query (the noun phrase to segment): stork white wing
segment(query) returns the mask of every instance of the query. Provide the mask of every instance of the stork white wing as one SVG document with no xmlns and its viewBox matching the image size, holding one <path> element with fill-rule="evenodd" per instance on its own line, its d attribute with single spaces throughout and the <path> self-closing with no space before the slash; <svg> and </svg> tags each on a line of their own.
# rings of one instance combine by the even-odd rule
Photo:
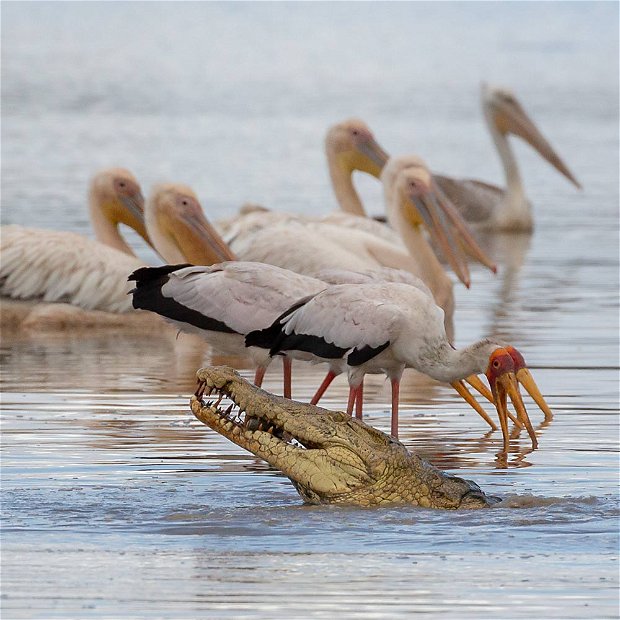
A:
<svg viewBox="0 0 620 620">
<path fill-rule="evenodd" d="M 223 322 L 237 333 L 244 334 L 270 325 L 276 317 L 302 297 L 319 292 L 327 286 L 324 282 L 269 265 L 246 262 L 229 262 L 210 267 L 189 267 L 170 273 L 168 282 L 162 286 L 162 294 L 189 308 L 213 319 Z"/>
<path fill-rule="evenodd" d="M 418 289 L 405 284 L 379 284 L 375 282 L 371 284 L 353 285 L 349 284 L 335 285 L 318 294 L 305 304 L 283 319 L 283 330 L 288 335 L 293 333 L 315 336 L 344 349 L 359 348 L 366 346 L 375 348 L 394 340 L 400 335 L 405 316 L 398 298 L 404 294 L 426 306 L 433 303 L 431 298 Z"/>
</svg>

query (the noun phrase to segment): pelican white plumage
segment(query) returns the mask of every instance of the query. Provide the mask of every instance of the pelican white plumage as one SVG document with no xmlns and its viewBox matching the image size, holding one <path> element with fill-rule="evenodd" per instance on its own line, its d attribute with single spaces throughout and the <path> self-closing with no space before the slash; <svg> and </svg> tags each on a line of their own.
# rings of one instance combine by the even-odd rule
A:
<svg viewBox="0 0 620 620">
<path fill-rule="evenodd" d="M 1 233 L 2 239 L 0 247 L 0 292 L 3 298 L 31 301 L 31 306 L 41 303 L 57 302 L 66 303 L 88 310 L 101 310 L 114 313 L 124 312 L 130 309 L 126 296 L 127 291 L 121 273 L 125 275 L 142 263 L 139 258 L 71 232 L 36 229 L 13 225 L 3 227 Z"/>
<path fill-rule="evenodd" d="M 480 181 L 469 179 L 456 179 L 441 175 L 434 175 L 435 181 L 470 223 L 484 229 L 512 232 L 527 232 L 533 229 L 532 207 L 526 196 L 516 159 L 508 139 L 509 134 L 522 138 L 574 185 L 581 190 L 579 183 L 527 114 L 511 90 L 488 85 L 483 83 L 481 89 L 482 106 L 485 118 L 503 166 L 506 186 L 503 188 Z"/>
<path fill-rule="evenodd" d="M 452 208 L 440 197 L 435 197 L 430 172 L 419 158 L 404 157 L 391 159 L 382 172 L 389 221 L 405 243 L 395 245 L 368 232 L 319 221 L 301 220 L 294 216 L 283 217 L 271 212 L 254 212 L 245 216 L 246 221 L 242 229 L 228 237 L 231 248 L 240 259 L 272 264 L 314 277 L 324 270 L 336 267 L 349 271 L 374 270 L 386 267 L 407 271 L 422 280 L 432 292 L 435 300 L 445 311 L 446 327 L 451 338 L 453 333 L 452 320 L 454 307 L 452 282 L 426 239 L 422 226 L 429 228 L 461 279 L 469 286 L 469 273 L 461 245 L 465 245 L 475 254 L 492 267 L 467 233 L 466 227 Z M 272 225 L 264 225 L 271 217 Z"/>
<path fill-rule="evenodd" d="M 127 275 L 143 264 L 131 251 L 119 234 L 115 222 L 129 223 L 150 242 L 143 220 L 143 198 L 136 181 L 130 173 L 116 169 L 98 174 L 91 185 L 90 201 L 93 223 L 99 242 L 71 232 L 32 229 L 19 226 L 2 227 L 0 251 L 0 294 L 7 299 L 30 300 L 20 317 L 29 326 L 35 326 L 39 313 L 47 324 L 54 323 L 54 313 L 59 315 L 59 325 L 82 319 L 89 324 L 100 322 L 118 324 L 104 315 L 79 316 L 75 313 L 67 314 L 59 302 L 78 308 L 113 313 L 124 313 L 132 309 L 128 293 Z M 172 261 L 179 259 L 213 263 L 233 257 L 207 222 L 195 196 L 188 187 L 177 185 L 165 185 L 155 188 L 146 206 L 149 231 L 156 240 L 155 247 L 164 258 Z M 41 302 L 56 302 L 55 306 L 40 307 Z M 126 212 L 123 207 L 129 205 L 134 209 Z M 41 312 L 30 312 L 36 306 Z"/>
<path fill-rule="evenodd" d="M 461 380 L 484 372 L 490 383 L 502 429 L 505 451 L 509 444 L 506 395 L 510 397 L 516 409 L 519 421 L 526 426 L 534 447 L 537 441 L 519 392 L 517 381 L 526 388 L 548 417 L 551 413 L 526 366 L 522 356 L 513 347 L 487 339 L 458 350 L 451 345 L 443 326 L 443 312 L 428 294 L 416 287 L 398 283 L 377 282 L 364 284 L 347 284 L 331 286 L 303 303 L 298 303 L 280 317 L 267 329 L 248 334 L 245 345 L 270 347 L 270 354 L 284 353 L 290 356 L 342 364 L 348 371 L 350 390 L 348 412 L 352 413 L 354 403 L 360 417 L 364 374 L 382 372 L 390 378 L 392 385 L 392 411 L 391 434 L 398 438 L 398 399 L 400 378 L 405 368 L 414 368 L 437 380 L 451 383 L 468 401 L 473 400 Z M 485 413 L 485 419 L 492 425 Z"/>
<path fill-rule="evenodd" d="M 325 150 L 329 173 L 336 198 L 341 210 L 319 217 L 310 217 L 294 214 L 275 212 L 256 205 L 245 205 L 236 216 L 215 223 L 218 230 L 227 241 L 255 232 L 263 227 L 271 227 L 277 224 L 295 221 L 304 223 L 317 221 L 365 231 L 383 239 L 397 246 L 403 246 L 397 234 L 382 223 L 366 217 L 363 205 L 353 183 L 353 172 L 360 171 L 378 178 L 389 157 L 378 143 L 366 123 L 356 118 L 349 118 L 330 127 L 325 138 Z"/>
<path fill-rule="evenodd" d="M 120 279 L 109 278 L 110 274 L 134 268 L 139 261 L 120 233 L 118 226 L 120 222 L 134 229 L 149 243 L 143 216 L 144 201 L 138 182 L 130 172 L 120 167 L 101 171 L 94 176 L 89 187 L 89 210 L 96 241 L 71 232 L 38 229 L 12 225 L 2 227 L 0 237 L 0 292 L 3 297 L 25 300 L 36 299 L 44 302 L 68 301 L 86 309 L 103 309 L 117 313 L 127 306 L 127 300 L 123 298 L 123 284 Z"/>
<path fill-rule="evenodd" d="M 325 282 L 274 266 L 255 262 L 235 261 L 209 266 L 168 265 L 161 267 L 143 267 L 132 273 L 129 279 L 136 282 L 132 302 L 134 308 L 156 312 L 183 331 L 200 335 L 218 352 L 227 355 L 249 355 L 256 367 L 255 384 L 260 387 L 267 367 L 272 359 L 268 350 L 257 347 L 245 348 L 245 337 L 249 332 L 267 327 L 283 312 L 293 304 L 326 288 Z M 290 359 L 284 358 L 284 396 L 291 398 Z"/>
</svg>

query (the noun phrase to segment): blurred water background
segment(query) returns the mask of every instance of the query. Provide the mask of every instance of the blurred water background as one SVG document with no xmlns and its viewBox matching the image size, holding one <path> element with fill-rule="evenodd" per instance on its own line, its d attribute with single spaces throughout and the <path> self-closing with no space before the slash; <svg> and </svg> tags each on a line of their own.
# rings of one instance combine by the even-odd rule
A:
<svg viewBox="0 0 620 620">
<path fill-rule="evenodd" d="M 551 425 L 539 429 L 540 450 L 529 452 L 527 436 L 515 441 L 506 466 L 496 455 L 502 442 L 450 389 L 410 373 L 402 389 L 401 440 L 440 467 L 476 480 L 484 489 L 508 499 L 497 509 L 473 513 L 449 513 L 403 508 L 364 510 L 304 506 L 287 479 L 197 423 L 187 409 L 196 367 L 211 360 L 207 350 L 169 333 L 147 338 L 118 332 L 2 333 L 2 609 L 4 618 L 240 618 L 343 617 L 542 618 L 615 618 L 618 608 L 618 3 L 30 3 L 2 2 L 2 222 L 90 233 L 85 196 L 89 177 L 102 166 L 119 165 L 133 170 L 146 191 L 154 182 L 181 181 L 196 189 L 209 218 L 229 216 L 246 200 L 279 210 L 319 214 L 335 208 L 321 145 L 328 125 L 353 115 L 363 118 L 390 153 L 417 152 L 437 171 L 502 183 L 501 169 L 481 115 L 478 91 L 482 80 L 511 87 L 585 188 L 579 193 L 524 144 L 515 145 L 537 224 L 533 237 L 496 236 L 485 241 L 501 267 L 496 277 L 474 268 L 472 290 L 457 286 L 456 334 L 459 346 L 490 333 L 507 338 L 523 351 L 556 416 Z M 375 376 L 367 388 L 369 423 L 388 430 L 389 388 Z M 383 211 L 379 183 L 360 175 L 356 180 L 370 213 Z M 308 399 L 322 372 L 302 365 L 293 387 L 296 398 Z M 341 380 L 324 401 L 331 409 L 344 407 L 347 389 Z M 280 391 L 277 371 L 269 372 L 265 388 Z M 157 259 L 129 235 L 144 260 Z"/>
</svg>

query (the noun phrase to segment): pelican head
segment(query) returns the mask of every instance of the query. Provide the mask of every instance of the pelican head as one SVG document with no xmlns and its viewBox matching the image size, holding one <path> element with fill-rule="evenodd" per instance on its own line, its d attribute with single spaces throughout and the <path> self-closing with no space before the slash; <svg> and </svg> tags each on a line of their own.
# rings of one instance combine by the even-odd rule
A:
<svg viewBox="0 0 620 620">
<path fill-rule="evenodd" d="M 136 230 L 146 241 L 150 243 L 145 226 L 144 215 L 144 199 L 139 185 L 133 174 L 124 168 L 111 168 L 100 171 L 92 178 L 89 193 L 89 202 L 92 218 L 94 223 L 102 217 L 113 225 L 124 224 Z"/>
<path fill-rule="evenodd" d="M 362 120 L 353 118 L 341 122 L 331 127 L 327 132 L 325 144 L 329 164 L 336 163 L 350 174 L 355 170 L 363 171 L 378 178 L 389 157 L 375 139 L 369 128 Z"/>
<path fill-rule="evenodd" d="M 384 185 L 388 215 L 395 215 L 397 219 L 414 228 L 425 225 L 436 245 L 446 258 L 461 281 L 469 288 L 470 280 L 466 251 L 495 272 L 495 266 L 479 247 L 469 232 L 467 225 L 456 209 L 435 183 L 432 174 L 422 159 L 414 155 L 392 158 L 388 162 L 381 176 Z"/>
<path fill-rule="evenodd" d="M 483 83 L 481 87 L 481 94 L 484 112 L 490 124 L 501 134 L 505 136 L 511 134 L 518 136 L 524 140 L 572 183 L 581 190 L 581 186 L 562 160 L 529 117 L 512 91 L 506 88 L 496 87 Z"/>
<path fill-rule="evenodd" d="M 195 194 L 189 187 L 177 184 L 162 184 L 154 187 L 146 206 L 146 222 L 149 233 L 162 258 L 169 263 L 188 262 L 197 265 L 208 265 L 227 260 L 234 260 L 235 256 L 207 219 Z"/>
</svg>

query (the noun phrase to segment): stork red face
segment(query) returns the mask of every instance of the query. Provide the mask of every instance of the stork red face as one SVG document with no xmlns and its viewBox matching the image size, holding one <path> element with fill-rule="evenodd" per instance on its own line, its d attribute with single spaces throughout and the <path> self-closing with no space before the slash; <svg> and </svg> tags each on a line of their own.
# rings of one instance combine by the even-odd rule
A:
<svg viewBox="0 0 620 620">
<path fill-rule="evenodd" d="M 519 390 L 519 383 L 517 379 L 515 361 L 508 348 L 498 348 L 490 355 L 486 375 L 490 385 L 501 425 L 504 441 L 504 451 L 508 450 L 509 444 L 507 398 L 509 396 L 517 414 L 518 420 L 525 426 L 532 441 L 533 448 L 537 448 L 537 440 Z M 529 392 L 528 385 L 524 385 Z"/>
</svg>

